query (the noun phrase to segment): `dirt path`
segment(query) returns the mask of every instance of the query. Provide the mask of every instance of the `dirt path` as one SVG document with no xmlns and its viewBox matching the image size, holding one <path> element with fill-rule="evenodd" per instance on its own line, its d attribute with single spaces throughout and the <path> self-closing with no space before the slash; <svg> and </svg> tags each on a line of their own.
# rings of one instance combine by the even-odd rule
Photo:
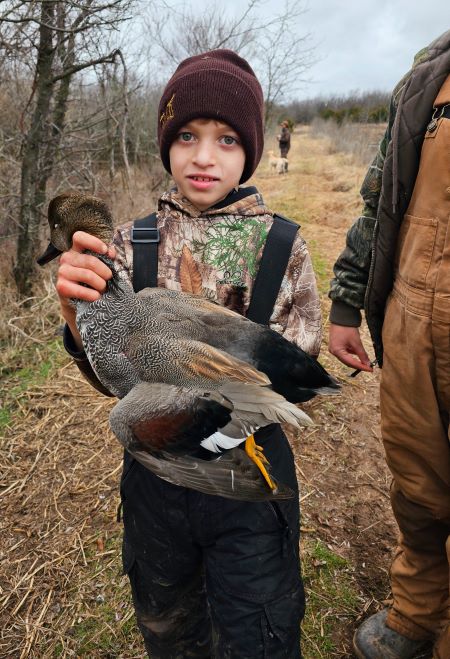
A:
<svg viewBox="0 0 450 659">
<path fill-rule="evenodd" d="M 135 631 L 127 584 L 120 570 L 120 525 L 116 520 L 121 451 L 107 428 L 107 413 L 113 402 L 96 394 L 83 380 L 58 347 L 56 360 L 60 365 L 50 380 L 29 386 L 20 395 L 20 409 L 0 448 L 2 498 L 0 588 L 0 657 L 16 658 L 77 657 L 124 659 L 143 656 L 141 642 Z M 350 381 L 347 370 L 328 356 L 325 346 L 320 360 L 346 383 L 341 398 L 309 403 L 309 409 L 319 427 L 292 438 L 302 490 L 303 549 L 310 607 L 305 628 L 305 659 L 320 657 L 349 657 L 352 632 L 359 617 L 375 610 L 388 594 L 387 570 L 396 535 L 388 500 L 389 477 L 380 444 L 377 376 L 361 375 Z M 343 245 L 345 230 L 359 209 L 358 189 L 365 169 L 352 163 L 350 157 L 331 152 L 325 141 L 312 138 L 304 129 L 294 136 L 289 175 L 272 176 L 263 162 L 255 181 L 272 207 L 299 221 L 316 260 L 326 313 L 328 305 L 325 293 L 333 262 Z M 348 590 L 348 603 L 343 586 L 333 598 L 325 581 L 325 569 L 333 577 L 331 560 L 334 556 L 346 559 L 335 573 Z M 330 553 L 321 560 L 317 548 L 325 549 Z"/>
<path fill-rule="evenodd" d="M 328 655 L 311 643 L 310 656 L 351 657 L 351 638 L 355 627 L 364 616 L 377 610 L 389 595 L 388 570 L 396 536 L 396 528 L 389 502 L 390 475 L 385 463 L 379 428 L 379 411 L 378 372 L 373 375 L 361 373 L 354 379 L 348 377 L 349 369 L 340 364 L 326 352 L 326 329 L 320 360 L 345 383 L 340 400 L 314 401 L 310 406 L 319 426 L 309 435 L 293 438 L 302 492 L 303 536 L 304 553 L 308 553 L 317 538 L 324 542 L 328 549 L 347 560 L 350 582 L 358 595 L 352 602 L 351 611 L 339 611 L 333 602 L 322 601 L 332 619 L 330 633 L 335 646 Z M 275 183 L 270 175 L 257 183 L 274 208 L 282 207 L 282 212 L 300 221 L 303 233 L 318 263 L 319 279 L 322 292 L 325 325 L 329 308 L 329 301 L 326 295 L 334 261 L 343 248 L 347 229 L 360 212 L 361 204 L 359 190 L 366 168 L 354 163 L 350 155 L 334 152 L 326 140 L 313 138 L 309 129 L 299 129 L 290 154 L 289 179 L 279 176 Z M 371 355 L 371 344 L 367 329 L 363 326 L 362 333 L 366 348 Z"/>
</svg>

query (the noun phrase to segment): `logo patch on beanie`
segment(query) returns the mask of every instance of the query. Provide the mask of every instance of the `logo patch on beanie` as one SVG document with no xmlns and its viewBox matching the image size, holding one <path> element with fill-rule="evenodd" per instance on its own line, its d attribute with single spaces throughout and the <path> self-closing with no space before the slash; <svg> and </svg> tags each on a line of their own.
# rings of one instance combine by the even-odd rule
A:
<svg viewBox="0 0 450 659">
<path fill-rule="evenodd" d="M 174 118 L 173 101 L 175 97 L 175 92 L 167 103 L 164 111 L 161 115 L 160 118 L 160 122 L 161 126 L 164 126 L 167 121 L 173 118 Z"/>
</svg>

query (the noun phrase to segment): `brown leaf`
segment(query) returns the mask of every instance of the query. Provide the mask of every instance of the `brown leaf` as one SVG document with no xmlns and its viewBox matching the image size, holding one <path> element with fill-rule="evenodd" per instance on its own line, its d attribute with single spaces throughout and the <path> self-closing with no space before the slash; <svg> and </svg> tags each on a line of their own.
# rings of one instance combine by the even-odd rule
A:
<svg viewBox="0 0 450 659">
<path fill-rule="evenodd" d="M 198 295 L 202 295 L 202 281 L 199 269 L 193 258 L 192 254 L 187 245 L 184 245 L 182 251 L 180 266 L 180 282 L 182 291 Z"/>
</svg>

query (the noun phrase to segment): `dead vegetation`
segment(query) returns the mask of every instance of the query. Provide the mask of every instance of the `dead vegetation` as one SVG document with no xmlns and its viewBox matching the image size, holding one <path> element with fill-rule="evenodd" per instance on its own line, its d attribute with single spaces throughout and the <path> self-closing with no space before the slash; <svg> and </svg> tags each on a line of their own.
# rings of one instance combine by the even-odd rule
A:
<svg viewBox="0 0 450 659">
<path fill-rule="evenodd" d="M 0 609 L 9 615 L 2 625 L 3 656 L 14 657 L 75 656 L 76 639 L 70 639 L 70 631 L 80 618 L 80 610 L 88 600 L 94 610 L 89 615 L 95 617 L 95 606 L 102 601 L 102 574 L 118 566 L 117 546 L 107 547 L 108 533 L 114 524 L 118 482 L 121 465 L 119 447 L 109 434 L 107 413 L 112 401 L 102 399 L 82 381 L 71 364 L 66 363 L 53 371 L 51 380 L 30 384 L 17 400 L 19 408 L 12 431 L 7 433 L 1 452 L 2 474 L 2 565 Z M 111 635 L 120 634 L 123 619 Z M 68 362 L 60 353 L 55 360 Z M 94 428 L 89 429 L 89 419 L 95 420 Z M 100 560 L 101 570 L 94 568 Z"/>
<path fill-rule="evenodd" d="M 380 138 L 386 128 L 386 124 L 363 124 L 359 123 L 345 122 L 340 125 L 335 121 L 331 120 L 326 120 L 316 117 L 311 124 L 311 128 L 312 132 L 328 140 L 330 153 L 335 153 L 342 152 L 350 154 L 355 163 L 362 165 L 368 165 L 374 156 L 376 152 Z"/>
<path fill-rule="evenodd" d="M 50 279 L 42 279 L 43 297 L 30 300 L 26 307 L 10 297 L 1 320 L 3 394 L 0 418 L 3 438 L 0 442 L 1 550 L 0 585 L 0 655 L 9 659 L 71 657 L 130 659 L 144 656 L 141 641 L 136 631 L 126 577 L 121 574 L 120 548 L 121 526 L 116 520 L 122 451 L 108 429 L 107 417 L 114 400 L 103 398 L 86 384 L 65 354 L 56 333 L 60 322 Z M 377 378 L 363 374 L 349 382 L 346 370 L 328 356 L 324 345 L 321 361 L 347 383 L 341 398 L 314 401 L 307 405 L 318 426 L 291 438 L 301 484 L 303 567 L 309 607 L 303 629 L 305 659 L 350 657 L 351 633 L 359 618 L 376 609 L 388 594 L 387 570 L 395 533 L 388 500 L 388 475 L 379 436 Z M 326 294 L 332 264 L 343 243 L 344 232 L 359 207 L 358 190 L 364 170 L 347 155 L 330 153 L 325 139 L 313 139 L 305 128 L 294 136 L 288 176 L 271 175 L 264 162 L 255 180 L 270 205 L 299 221 L 314 256 L 325 312 L 328 305 Z"/>
</svg>

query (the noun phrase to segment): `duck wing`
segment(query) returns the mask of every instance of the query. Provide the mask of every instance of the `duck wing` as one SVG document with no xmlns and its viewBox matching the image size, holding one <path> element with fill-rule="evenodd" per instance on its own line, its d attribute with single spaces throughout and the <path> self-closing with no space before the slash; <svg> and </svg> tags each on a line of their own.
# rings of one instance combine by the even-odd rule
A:
<svg viewBox="0 0 450 659">
<path fill-rule="evenodd" d="M 162 333 L 158 334 L 139 331 L 134 333 L 130 338 L 125 353 L 127 358 L 133 366 L 142 381 L 175 384 L 186 387 L 203 387 L 216 389 L 223 383 L 230 380 L 252 383 L 262 385 L 270 385 L 269 378 L 250 364 L 230 354 L 199 341 L 182 338 L 168 337 Z"/>
<path fill-rule="evenodd" d="M 180 456 L 167 453 L 154 454 L 138 450 L 129 451 L 134 458 L 159 477 L 173 484 L 193 489 L 207 494 L 245 501 L 257 501 L 280 500 L 292 498 L 295 493 L 286 485 L 277 482 L 276 490 L 270 490 L 259 469 L 241 448 L 235 448 L 228 451 L 215 460 L 203 460 L 188 456 Z"/>
<path fill-rule="evenodd" d="M 228 382 L 220 386 L 219 393 L 233 404 L 233 411 L 241 415 L 246 422 L 259 426 L 267 425 L 273 423 L 287 423 L 297 427 L 314 423 L 307 414 L 268 387 L 257 386 L 253 384 L 236 382 Z"/>
<path fill-rule="evenodd" d="M 230 382 L 220 386 L 219 393 L 234 404 L 231 414 L 231 421 L 225 426 L 201 442 L 202 447 L 214 452 L 219 452 L 233 447 L 241 443 L 258 429 L 272 423 L 287 423 L 296 427 L 312 425 L 312 421 L 308 415 L 268 387 L 262 387 L 251 384 L 236 382 Z"/>
<path fill-rule="evenodd" d="M 190 337 L 251 365 L 255 369 L 267 375 L 274 390 L 291 402 L 296 403 L 307 401 L 317 395 L 336 394 L 340 389 L 340 383 L 327 372 L 317 360 L 270 328 L 255 323 L 234 312 L 204 298 L 183 293 L 170 292 L 170 306 L 160 306 L 160 320 L 181 338 Z M 149 311 L 153 305 L 151 301 L 152 289 L 148 289 L 147 300 Z M 164 294 L 156 294 L 155 300 L 164 301 Z"/>
</svg>

